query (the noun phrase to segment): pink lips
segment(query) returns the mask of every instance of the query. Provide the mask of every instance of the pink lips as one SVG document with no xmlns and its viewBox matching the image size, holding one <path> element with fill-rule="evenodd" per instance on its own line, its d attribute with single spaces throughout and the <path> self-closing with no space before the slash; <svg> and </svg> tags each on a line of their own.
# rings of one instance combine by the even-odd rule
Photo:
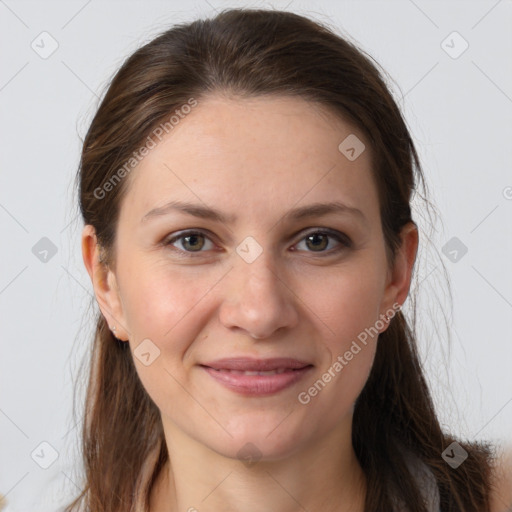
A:
<svg viewBox="0 0 512 512">
<path fill-rule="evenodd" d="M 309 363 L 291 358 L 256 359 L 246 358 L 230 358 L 209 362 L 201 365 L 208 374 L 218 382 L 230 389 L 243 395 L 268 395 L 276 393 L 294 384 L 314 367 Z"/>
</svg>

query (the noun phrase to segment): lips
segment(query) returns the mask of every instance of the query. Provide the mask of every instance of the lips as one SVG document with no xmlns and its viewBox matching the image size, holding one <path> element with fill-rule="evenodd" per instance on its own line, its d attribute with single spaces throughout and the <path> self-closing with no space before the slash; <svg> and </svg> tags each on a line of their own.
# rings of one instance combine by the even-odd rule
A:
<svg viewBox="0 0 512 512">
<path fill-rule="evenodd" d="M 231 358 L 218 360 L 200 365 L 213 379 L 225 387 L 239 394 L 253 396 L 272 395 L 293 385 L 303 378 L 314 366 L 309 363 L 291 358 L 256 359 L 244 358 Z"/>
<path fill-rule="evenodd" d="M 244 358 L 227 358 L 205 363 L 202 365 L 220 371 L 247 372 L 274 372 L 281 373 L 287 370 L 295 370 L 311 366 L 310 363 L 292 358 L 280 358 L 260 359 Z"/>
</svg>

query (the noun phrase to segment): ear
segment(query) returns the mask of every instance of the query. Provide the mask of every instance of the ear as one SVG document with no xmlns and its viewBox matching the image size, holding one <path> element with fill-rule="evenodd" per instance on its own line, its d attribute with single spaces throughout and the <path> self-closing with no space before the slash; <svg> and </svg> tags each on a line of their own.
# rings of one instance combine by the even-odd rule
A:
<svg viewBox="0 0 512 512">
<path fill-rule="evenodd" d="M 400 235 L 401 239 L 401 245 L 396 253 L 395 260 L 393 266 L 388 273 L 386 286 L 381 306 L 381 315 L 389 314 L 390 310 L 397 312 L 398 308 L 397 305 L 402 306 L 406 299 L 409 292 L 414 264 L 416 259 L 419 239 L 417 225 L 411 221 L 403 227 Z M 386 327 L 382 330 L 386 330 L 390 322 L 385 322 Z"/>
<path fill-rule="evenodd" d="M 100 261 L 100 247 L 98 243 L 94 227 L 91 225 L 86 225 L 83 230 L 82 235 L 82 255 L 84 263 L 93 285 L 95 296 L 101 311 L 111 329 L 116 326 L 115 337 L 124 341 L 128 341 L 129 333 L 125 326 L 126 324 L 115 273 L 109 268 L 105 262 Z"/>
</svg>

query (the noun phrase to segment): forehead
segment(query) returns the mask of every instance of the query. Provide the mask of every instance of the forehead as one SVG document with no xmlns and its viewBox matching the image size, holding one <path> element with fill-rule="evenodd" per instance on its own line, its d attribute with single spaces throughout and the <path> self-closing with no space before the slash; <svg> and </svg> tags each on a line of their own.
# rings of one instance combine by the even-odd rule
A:
<svg viewBox="0 0 512 512">
<path fill-rule="evenodd" d="M 198 105 L 177 124 L 144 158 L 130 173 L 127 191 L 121 207 L 121 217 L 135 221 L 135 216 L 141 217 L 149 210 L 173 200 L 184 200 L 225 207 L 226 213 L 253 214 L 262 217 L 293 206 L 321 201 L 342 201 L 351 206 L 365 209 L 367 216 L 378 215 L 378 198 L 372 174 L 370 147 L 361 131 L 318 104 L 298 98 L 282 97 L 228 98 L 219 95 L 198 100 Z M 346 140 L 359 142 L 358 151 L 365 148 L 355 160 L 350 160 L 339 146 Z"/>
</svg>

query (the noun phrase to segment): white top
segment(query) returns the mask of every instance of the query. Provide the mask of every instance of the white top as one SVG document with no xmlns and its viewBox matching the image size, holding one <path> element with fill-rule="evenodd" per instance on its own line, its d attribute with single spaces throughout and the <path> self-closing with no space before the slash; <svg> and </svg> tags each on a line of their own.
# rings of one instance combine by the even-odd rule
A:
<svg viewBox="0 0 512 512">
<path fill-rule="evenodd" d="M 424 499 L 426 503 L 428 512 L 441 512 L 440 505 L 440 499 L 439 492 L 435 478 L 430 468 L 414 455 L 406 451 L 404 454 L 407 466 L 412 475 L 415 479 Z M 407 509 L 401 504 L 395 504 L 396 512 L 407 512 Z"/>
</svg>

